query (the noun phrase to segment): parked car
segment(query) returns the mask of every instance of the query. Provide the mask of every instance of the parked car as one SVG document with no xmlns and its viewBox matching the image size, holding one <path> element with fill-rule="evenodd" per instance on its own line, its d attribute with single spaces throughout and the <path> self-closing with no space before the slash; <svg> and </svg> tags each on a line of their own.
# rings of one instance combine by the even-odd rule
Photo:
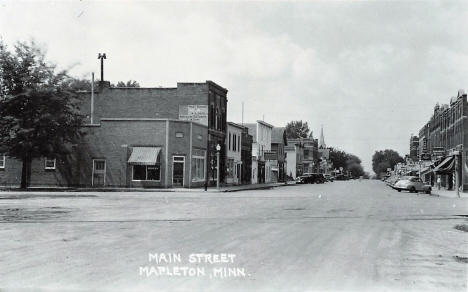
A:
<svg viewBox="0 0 468 292">
<path fill-rule="evenodd" d="M 393 186 L 395 183 L 403 178 L 402 176 L 395 175 L 390 177 L 384 182 L 388 185 L 388 186 L 393 187 Z"/>
<path fill-rule="evenodd" d="M 418 192 L 420 191 L 425 192 L 430 195 L 432 188 L 432 187 L 421 180 L 421 178 L 412 176 L 408 178 L 402 179 L 396 182 L 393 186 L 394 189 L 398 190 L 398 192 L 401 192 L 402 190 L 406 190 L 410 192 L 410 193 L 414 192 Z"/>
<path fill-rule="evenodd" d="M 304 184 L 313 183 L 315 182 L 313 181 L 311 176 L 309 175 L 303 174 L 305 175 L 297 176 L 296 179 L 296 183 L 300 184 Z"/>
<path fill-rule="evenodd" d="M 324 175 L 326 180 L 332 182 L 334 181 L 334 177 L 333 176 L 329 174 L 326 174 Z"/>
<path fill-rule="evenodd" d="M 311 183 L 324 183 L 326 180 L 323 174 L 315 173 L 306 173 L 303 175 L 307 175 L 311 177 Z"/>
<path fill-rule="evenodd" d="M 320 181 L 318 182 L 316 183 L 325 183 L 327 180 L 324 174 L 319 174 L 321 173 L 317 174 L 317 181 Z"/>
</svg>

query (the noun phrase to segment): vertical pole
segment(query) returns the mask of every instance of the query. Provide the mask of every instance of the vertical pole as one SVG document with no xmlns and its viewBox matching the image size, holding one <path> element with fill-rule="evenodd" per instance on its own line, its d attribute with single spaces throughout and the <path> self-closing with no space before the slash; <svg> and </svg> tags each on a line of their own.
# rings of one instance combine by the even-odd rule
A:
<svg viewBox="0 0 468 292">
<path fill-rule="evenodd" d="M 456 152 L 455 153 L 455 185 L 456 193 L 457 197 L 460 197 L 459 190 L 460 181 L 459 172 L 460 164 L 459 155 L 458 151 Z"/>
<path fill-rule="evenodd" d="M 220 178 L 220 173 L 219 169 L 220 163 L 219 161 L 220 157 L 220 151 L 217 151 L 217 190 L 220 190 L 219 184 Z"/>
<path fill-rule="evenodd" d="M 243 127 L 244 115 L 244 102 L 242 102 L 242 125 Z"/>
<path fill-rule="evenodd" d="M 104 60 L 103 62 L 104 58 L 105 57 L 101 57 L 101 81 L 104 81 Z"/>
<path fill-rule="evenodd" d="M 421 178 L 421 161 L 419 161 L 419 178 Z"/>
<path fill-rule="evenodd" d="M 90 124 L 93 124 L 94 108 L 94 72 L 92 72 L 92 76 L 91 89 L 91 107 L 90 120 Z"/>
</svg>

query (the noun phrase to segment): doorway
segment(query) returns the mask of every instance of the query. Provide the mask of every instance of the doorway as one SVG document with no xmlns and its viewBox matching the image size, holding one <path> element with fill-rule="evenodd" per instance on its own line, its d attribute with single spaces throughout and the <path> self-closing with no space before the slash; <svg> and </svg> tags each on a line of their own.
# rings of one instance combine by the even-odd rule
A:
<svg viewBox="0 0 468 292">
<path fill-rule="evenodd" d="M 93 160 L 93 166 L 92 185 L 95 186 L 104 186 L 105 184 L 106 170 L 106 161 L 104 160 Z"/>
<path fill-rule="evenodd" d="M 183 156 L 173 156 L 173 187 L 183 187 L 184 185 L 184 176 L 185 170 L 184 172 L 185 166 L 185 157 Z"/>
</svg>

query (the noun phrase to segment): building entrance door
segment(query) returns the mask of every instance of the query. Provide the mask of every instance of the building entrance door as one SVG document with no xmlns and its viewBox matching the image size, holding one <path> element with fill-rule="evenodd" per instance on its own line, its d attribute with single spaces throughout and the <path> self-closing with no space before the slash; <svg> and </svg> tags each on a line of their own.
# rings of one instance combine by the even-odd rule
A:
<svg viewBox="0 0 468 292">
<path fill-rule="evenodd" d="M 93 168 L 92 185 L 95 186 L 103 186 L 105 185 L 106 167 L 106 161 L 104 160 L 93 160 Z"/>
<path fill-rule="evenodd" d="M 174 156 L 173 159 L 173 186 L 178 186 L 183 187 L 184 185 L 184 175 L 185 157 L 178 156 Z"/>
</svg>

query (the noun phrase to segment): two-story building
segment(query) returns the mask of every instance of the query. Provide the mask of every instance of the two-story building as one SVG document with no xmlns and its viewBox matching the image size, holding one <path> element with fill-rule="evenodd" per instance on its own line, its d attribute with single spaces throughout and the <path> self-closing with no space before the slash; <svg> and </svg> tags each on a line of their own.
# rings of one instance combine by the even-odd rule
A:
<svg viewBox="0 0 468 292">
<path fill-rule="evenodd" d="M 271 151 L 273 154 L 273 159 L 270 160 L 272 168 L 272 181 L 277 181 L 284 182 L 287 174 L 285 166 L 286 160 L 286 155 L 285 148 L 287 145 L 287 141 L 286 136 L 285 127 L 273 127 L 272 132 Z"/>
<path fill-rule="evenodd" d="M 241 184 L 252 184 L 252 146 L 253 140 L 252 135 L 248 133 L 249 129 L 247 127 L 243 127 L 242 131 L 241 144 L 241 159 L 242 163 L 241 170 Z"/>
<path fill-rule="evenodd" d="M 242 176 L 242 165 L 243 163 L 241 153 L 242 138 L 242 134 L 244 127 L 232 122 L 228 122 L 227 129 L 226 148 L 227 152 L 226 163 L 226 183 L 231 184 L 240 184 Z"/>
<path fill-rule="evenodd" d="M 257 123 L 248 123 L 244 124 L 244 127 L 247 127 L 249 132 L 252 136 L 252 184 L 261 183 L 266 183 L 271 181 L 271 164 L 269 160 L 265 158 L 265 152 L 270 156 L 271 148 L 271 136 L 272 130 L 274 126 L 263 121 L 257 120 Z"/>
<path fill-rule="evenodd" d="M 287 174 L 290 179 L 294 179 L 298 176 L 302 175 L 304 172 L 304 159 L 303 161 L 304 153 L 304 145 L 300 139 L 287 139 L 287 146 L 286 144 L 285 149 L 287 160 Z"/>
<path fill-rule="evenodd" d="M 130 187 L 198 187 L 209 184 L 215 185 L 217 178 L 217 148 L 219 144 L 220 170 L 220 181 L 224 183 L 226 149 L 227 113 L 227 90 L 212 81 L 200 83 L 179 83 L 173 88 L 111 88 L 108 81 L 102 81 L 95 91 L 81 93 L 81 109 L 85 117 L 83 129 L 87 134 L 83 140 L 70 144 L 68 154 L 34 161 L 31 168 L 31 185 L 36 186 Z M 20 162 L 6 157 L 0 166 L 0 184 L 12 186 L 20 184 L 21 172 Z"/>
</svg>

